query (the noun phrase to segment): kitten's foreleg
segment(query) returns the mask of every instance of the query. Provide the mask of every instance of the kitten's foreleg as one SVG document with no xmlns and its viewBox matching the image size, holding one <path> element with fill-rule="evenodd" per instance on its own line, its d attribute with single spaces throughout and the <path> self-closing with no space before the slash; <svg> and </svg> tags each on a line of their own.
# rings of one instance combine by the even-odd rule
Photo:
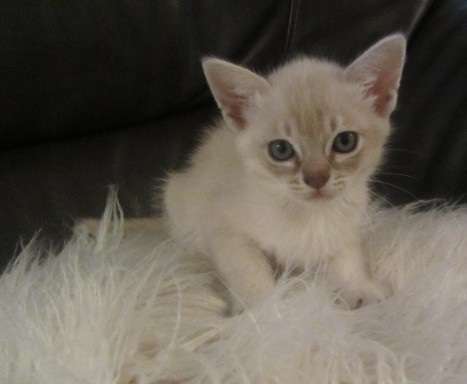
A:
<svg viewBox="0 0 467 384">
<path fill-rule="evenodd" d="M 352 309 L 368 304 L 382 300 L 389 295 L 389 291 L 387 287 L 371 278 L 369 271 L 360 246 L 354 245 L 349 247 L 338 255 L 331 261 L 330 268 L 330 281 L 338 286 L 341 290 L 341 299 Z"/>
<path fill-rule="evenodd" d="M 253 242 L 241 236 L 230 236 L 223 234 L 215 236 L 215 240 L 212 242 L 211 253 L 215 266 L 233 296 L 233 312 L 237 313 L 246 308 L 249 308 L 268 296 L 273 290 L 275 283 L 272 267 L 262 250 L 257 247 Z"/>
</svg>

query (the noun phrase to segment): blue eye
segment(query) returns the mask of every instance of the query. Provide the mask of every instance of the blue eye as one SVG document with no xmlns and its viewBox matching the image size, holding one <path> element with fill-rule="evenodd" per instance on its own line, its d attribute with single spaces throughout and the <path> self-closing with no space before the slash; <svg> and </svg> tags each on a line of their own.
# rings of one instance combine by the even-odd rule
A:
<svg viewBox="0 0 467 384">
<path fill-rule="evenodd" d="M 269 154 L 272 159 L 276 161 L 286 161 L 292 158 L 295 154 L 293 147 L 288 141 L 281 139 L 271 141 L 268 145 Z"/>
<path fill-rule="evenodd" d="M 349 153 L 353 151 L 357 147 L 358 141 L 358 133 L 351 131 L 343 131 L 338 134 L 334 139 L 332 147 L 332 150 L 337 153 Z"/>
</svg>

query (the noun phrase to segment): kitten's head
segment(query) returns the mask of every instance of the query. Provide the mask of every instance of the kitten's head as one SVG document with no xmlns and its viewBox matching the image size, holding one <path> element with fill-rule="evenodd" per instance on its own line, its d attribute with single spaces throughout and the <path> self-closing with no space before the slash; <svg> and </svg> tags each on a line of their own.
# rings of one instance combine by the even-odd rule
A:
<svg viewBox="0 0 467 384">
<path fill-rule="evenodd" d="M 296 198 L 313 201 L 327 199 L 340 195 L 354 187 L 365 187 L 370 175 L 374 172 L 382 157 L 383 147 L 390 130 L 389 118 L 396 105 L 398 89 L 405 56 L 405 37 L 397 34 L 385 38 L 367 50 L 346 68 L 321 60 L 303 58 L 290 62 L 264 78 L 242 67 L 214 58 L 204 59 L 203 66 L 208 83 L 228 125 L 237 132 L 237 145 L 248 170 L 257 176 L 259 182 L 291 191 Z"/>
</svg>

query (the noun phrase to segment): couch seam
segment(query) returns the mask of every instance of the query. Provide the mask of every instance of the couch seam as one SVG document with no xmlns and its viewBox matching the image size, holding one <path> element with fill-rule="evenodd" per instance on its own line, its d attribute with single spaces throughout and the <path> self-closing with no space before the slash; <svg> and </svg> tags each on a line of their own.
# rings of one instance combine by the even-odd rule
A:
<svg viewBox="0 0 467 384">
<path fill-rule="evenodd" d="M 296 31 L 298 12 L 300 0 L 289 0 L 289 11 L 287 27 L 286 35 L 286 39 L 284 47 L 284 51 L 283 53 L 284 59 L 288 55 L 293 44 Z"/>
<path fill-rule="evenodd" d="M 419 8 L 409 26 L 407 33 L 407 36 L 410 40 L 410 38 L 416 31 L 422 19 L 432 8 L 434 1 L 432 0 L 426 0 L 423 5 Z"/>
</svg>

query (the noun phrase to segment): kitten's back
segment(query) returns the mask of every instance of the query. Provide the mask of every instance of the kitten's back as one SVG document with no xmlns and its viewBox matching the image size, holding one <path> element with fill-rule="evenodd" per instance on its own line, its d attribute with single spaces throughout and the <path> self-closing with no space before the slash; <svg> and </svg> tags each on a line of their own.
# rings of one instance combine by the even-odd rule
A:
<svg viewBox="0 0 467 384">
<path fill-rule="evenodd" d="M 240 179 L 241 165 L 235 146 L 234 133 L 226 127 L 223 122 L 219 121 L 218 125 L 206 132 L 199 146 L 192 157 L 190 166 L 186 170 L 172 173 L 168 179 L 163 192 L 163 202 L 172 235 L 183 242 L 194 242 L 196 248 L 203 248 L 195 236 L 204 227 L 207 231 L 216 226 L 217 215 L 221 214 L 222 208 L 229 196 L 236 193 Z"/>
</svg>

